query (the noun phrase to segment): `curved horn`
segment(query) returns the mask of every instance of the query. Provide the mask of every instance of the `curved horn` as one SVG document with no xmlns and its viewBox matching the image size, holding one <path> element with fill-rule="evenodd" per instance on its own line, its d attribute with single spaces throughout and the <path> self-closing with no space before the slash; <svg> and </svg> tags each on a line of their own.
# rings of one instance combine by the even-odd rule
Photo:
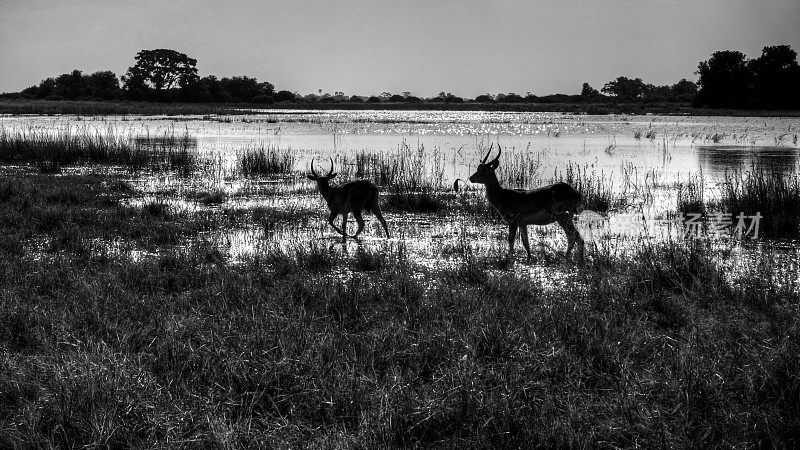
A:
<svg viewBox="0 0 800 450">
<path fill-rule="evenodd" d="M 328 173 L 326 176 L 330 176 L 333 172 L 334 168 L 334 163 L 332 157 L 329 157 L 331 163 L 329 172 Z"/>
<path fill-rule="evenodd" d="M 494 146 L 493 142 L 490 146 L 490 147 L 487 152 L 487 153 L 481 161 L 481 164 L 485 164 L 493 148 L 493 144 Z"/>
<path fill-rule="evenodd" d="M 492 164 L 498 162 L 501 154 L 502 150 L 498 142 L 498 152 L 496 156 L 489 164 Z"/>
<path fill-rule="evenodd" d="M 311 172 L 313 176 L 318 177 L 318 175 L 315 171 L 314 166 L 314 159 L 316 159 L 312 157 L 311 166 Z"/>
</svg>

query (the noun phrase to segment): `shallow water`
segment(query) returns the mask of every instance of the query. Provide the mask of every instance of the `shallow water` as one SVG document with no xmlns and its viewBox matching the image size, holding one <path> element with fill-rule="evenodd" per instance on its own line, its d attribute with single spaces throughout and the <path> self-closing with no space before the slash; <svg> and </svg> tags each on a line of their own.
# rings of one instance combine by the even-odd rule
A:
<svg viewBox="0 0 800 450">
<path fill-rule="evenodd" d="M 757 160 L 765 160 L 784 170 L 796 170 L 800 124 L 797 118 L 636 116 L 618 115 L 595 116 L 552 113 L 409 111 L 300 111 L 288 113 L 276 110 L 264 110 L 264 114 L 239 116 L 132 117 L 120 116 L 85 117 L 75 116 L 33 116 L 0 118 L 0 125 L 9 128 L 33 128 L 57 131 L 65 128 L 105 133 L 109 131 L 135 139 L 148 138 L 156 142 L 164 136 L 188 137 L 201 153 L 229 155 L 246 146 L 272 145 L 301 151 L 296 169 L 305 169 L 312 156 L 346 157 L 357 152 L 395 152 L 404 142 L 413 148 L 420 146 L 437 150 L 452 163 L 446 175 L 450 179 L 465 176 L 489 143 L 499 143 L 507 153 L 528 153 L 540 156 L 545 174 L 564 166 L 567 161 L 618 176 L 619 166 L 627 164 L 641 170 L 657 168 L 668 175 L 702 170 L 716 176 L 728 169 Z"/>
<path fill-rule="evenodd" d="M 675 185 L 693 179 L 702 181 L 706 199 L 714 199 L 719 183 L 728 171 L 759 164 L 787 173 L 798 172 L 800 121 L 794 118 L 586 115 L 547 113 L 404 111 L 294 111 L 264 110 L 261 114 L 235 116 L 131 117 L 28 116 L 0 118 L 0 126 L 10 129 L 36 129 L 55 133 L 68 129 L 74 132 L 110 133 L 133 141 L 157 144 L 166 137 L 185 139 L 198 154 L 217 159 L 225 169 L 189 178 L 165 175 L 134 178 L 134 185 L 145 194 L 145 200 L 169 198 L 174 207 L 187 209 L 267 207 L 302 211 L 304 220 L 235 230 L 209 237 L 238 259 L 266 244 L 288 245 L 313 239 L 337 244 L 339 240 L 325 221 L 324 203 L 303 175 L 312 157 L 322 158 L 321 167 L 328 168 L 327 156 L 335 159 L 341 181 L 353 175 L 351 165 L 356 153 L 379 153 L 389 157 L 399 152 L 424 150 L 427 157 L 441 165 L 441 186 L 451 185 L 456 178 L 466 179 L 491 143 L 502 147 L 500 173 L 514 161 L 535 161 L 535 176 L 529 188 L 559 176 L 571 165 L 611 186 L 620 202 L 597 225 L 596 238 L 617 239 L 621 247 L 635 245 L 636 239 L 667 239 L 687 234 L 675 212 Z M 410 243 L 417 261 L 427 265 L 443 264 L 453 259 L 442 253 L 465 239 L 479 255 L 499 254 L 506 248 L 504 224 L 458 214 L 387 213 L 394 239 L 383 242 L 377 222 L 369 216 L 362 243 L 353 245 L 378 246 L 401 240 Z M 230 171 L 238 151 L 263 145 L 296 151 L 295 175 L 245 180 Z M 566 243 L 560 230 L 555 226 L 531 228 L 532 247 L 539 256 L 562 252 Z M 188 198 L 192 192 L 211 188 L 224 189 L 229 195 L 224 205 L 203 206 Z M 345 252 L 349 245 L 336 244 Z"/>
</svg>

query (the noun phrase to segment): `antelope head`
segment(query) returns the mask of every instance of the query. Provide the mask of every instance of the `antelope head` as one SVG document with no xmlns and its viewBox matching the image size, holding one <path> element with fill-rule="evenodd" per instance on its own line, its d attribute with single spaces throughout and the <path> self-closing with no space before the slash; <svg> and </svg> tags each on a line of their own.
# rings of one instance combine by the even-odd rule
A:
<svg viewBox="0 0 800 450">
<path fill-rule="evenodd" d="M 487 160 L 491 153 L 494 144 L 492 144 L 486 154 L 477 167 L 475 173 L 469 177 L 469 181 L 473 183 L 485 183 L 494 177 L 494 172 L 499 165 L 499 158 L 501 154 L 501 149 L 498 143 L 498 152 L 495 158 L 487 163 Z"/>
<path fill-rule="evenodd" d="M 321 175 L 317 174 L 314 168 L 314 158 L 312 158 L 311 165 L 311 174 L 307 174 L 307 178 L 313 181 L 317 181 L 318 183 L 322 183 L 327 184 L 327 182 L 337 176 L 337 173 L 333 173 L 334 165 L 332 158 L 330 158 L 331 164 L 329 172 L 325 175 Z"/>
</svg>

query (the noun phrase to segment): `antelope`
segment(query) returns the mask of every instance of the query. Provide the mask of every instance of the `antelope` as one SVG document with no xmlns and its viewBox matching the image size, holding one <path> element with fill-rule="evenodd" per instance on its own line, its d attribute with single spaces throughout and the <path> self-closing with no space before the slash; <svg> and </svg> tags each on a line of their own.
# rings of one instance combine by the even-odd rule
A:
<svg viewBox="0 0 800 450">
<path fill-rule="evenodd" d="M 513 258 L 515 237 L 518 229 L 529 260 L 531 255 L 527 230 L 528 225 L 546 225 L 557 222 L 565 232 L 568 243 L 565 257 L 569 259 L 573 247 L 577 242 L 579 249 L 579 257 L 582 261 L 584 254 L 584 242 L 573 222 L 573 215 L 581 212 L 583 203 L 581 194 L 566 182 L 559 182 L 532 190 L 508 189 L 501 187 L 495 172 L 499 165 L 499 159 L 502 151 L 499 145 L 497 156 L 489 162 L 486 161 L 492 152 L 493 144 L 477 167 L 476 172 L 469 177 L 469 182 L 484 184 L 486 188 L 486 198 L 508 224 L 509 253 Z"/>
<path fill-rule="evenodd" d="M 379 204 L 379 195 L 378 190 L 372 182 L 367 180 L 359 180 L 348 182 L 339 186 L 333 187 L 329 185 L 329 181 L 338 175 L 333 172 L 334 164 L 331 157 L 331 167 L 328 173 L 323 176 L 317 174 L 314 168 L 314 160 L 312 157 L 311 166 L 311 174 L 307 175 L 308 179 L 316 182 L 319 192 L 325 200 L 330 210 L 328 221 L 333 228 L 345 238 L 350 237 L 357 238 L 362 231 L 365 224 L 361 211 L 366 210 L 371 211 L 380 222 L 388 239 L 389 235 L 387 224 L 382 215 Z M 355 235 L 349 236 L 346 231 L 348 216 L 351 211 L 358 225 Z M 340 213 L 343 217 L 342 228 L 337 227 L 334 220 Z"/>
</svg>

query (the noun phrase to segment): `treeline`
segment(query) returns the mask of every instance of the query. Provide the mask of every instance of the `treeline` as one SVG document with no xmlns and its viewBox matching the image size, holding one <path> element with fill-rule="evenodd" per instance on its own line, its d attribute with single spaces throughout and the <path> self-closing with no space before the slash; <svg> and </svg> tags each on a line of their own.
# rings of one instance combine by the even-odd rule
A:
<svg viewBox="0 0 800 450">
<path fill-rule="evenodd" d="M 585 82 L 578 95 L 556 94 L 540 96 L 528 92 L 523 95 L 515 93 L 483 94 L 468 100 L 445 91 L 432 98 L 420 98 L 408 92 L 397 94 L 386 92 L 371 96 L 347 95 L 342 92 L 300 94 L 286 90 L 276 91 L 273 84 L 245 76 L 222 77 L 197 75 L 196 60 L 176 51 L 167 49 L 143 50 L 136 55 L 136 63 L 120 79 L 112 71 L 102 71 L 87 75 L 78 70 L 45 80 L 20 92 L 2 96 L 54 100 L 121 100 L 200 103 L 240 103 L 271 104 L 277 102 L 327 103 L 441 103 L 454 104 L 470 102 L 479 103 L 618 103 L 623 104 L 680 103 L 699 107 L 759 109 L 800 109 L 800 72 L 796 52 L 787 45 L 764 47 L 761 57 L 748 60 L 743 53 L 736 51 L 721 51 L 713 53 L 709 60 L 700 62 L 696 74 L 700 76 L 698 83 L 683 79 L 672 85 L 655 86 L 637 78 L 619 77 L 605 84 L 599 91 Z"/>
<path fill-rule="evenodd" d="M 697 72 L 701 88 L 695 101 L 695 106 L 753 109 L 800 109 L 800 67 L 797 60 L 797 54 L 789 45 L 765 46 L 760 57 L 748 60 L 743 52 L 735 51 L 719 51 L 712 54 L 710 59 L 699 64 Z"/>
</svg>

